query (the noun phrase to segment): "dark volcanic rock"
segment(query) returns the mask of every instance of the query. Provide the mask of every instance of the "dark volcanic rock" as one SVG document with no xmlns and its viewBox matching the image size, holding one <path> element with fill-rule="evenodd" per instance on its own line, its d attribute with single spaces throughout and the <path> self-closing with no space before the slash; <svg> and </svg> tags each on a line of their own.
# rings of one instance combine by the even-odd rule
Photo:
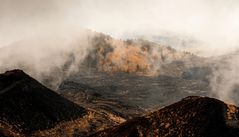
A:
<svg viewBox="0 0 239 137">
<path fill-rule="evenodd" d="M 56 93 L 45 87 L 41 84 L 20 70 L 12 70 L 0 75 L 0 130 L 0 134 L 11 134 L 11 132 L 15 132 L 25 134 L 29 134 L 35 131 L 47 129 L 55 126 L 60 122 L 64 121 L 73 120 L 82 117 L 86 113 L 85 109 L 81 107 L 62 97 Z"/>
<path fill-rule="evenodd" d="M 92 137 L 157 137 L 155 136 L 164 137 L 173 137 L 178 136 L 187 137 L 191 136 L 202 137 L 238 137 L 239 133 L 238 108 L 232 105 L 228 105 L 218 100 L 212 98 L 191 96 L 184 99 L 176 103 L 161 109 L 161 110 L 151 113 L 143 117 L 136 118 L 128 121 L 118 126 L 102 131 L 91 136 Z"/>
</svg>

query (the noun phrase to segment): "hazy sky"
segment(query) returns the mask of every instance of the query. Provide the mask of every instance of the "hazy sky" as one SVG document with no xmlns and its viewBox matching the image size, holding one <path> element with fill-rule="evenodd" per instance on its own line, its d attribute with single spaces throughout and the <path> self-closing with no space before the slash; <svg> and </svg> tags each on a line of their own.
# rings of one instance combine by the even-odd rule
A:
<svg viewBox="0 0 239 137">
<path fill-rule="evenodd" d="M 0 0 L 0 46 L 4 46 L 15 41 L 40 34 L 61 29 L 63 30 L 81 28 L 85 28 L 109 34 L 115 37 L 122 38 L 129 35 L 131 36 L 140 34 L 141 35 L 175 35 L 179 36 L 182 35 L 196 38 L 203 43 L 205 43 L 198 48 L 206 48 L 211 51 L 224 52 L 238 47 L 239 33 L 239 0 Z"/>
</svg>

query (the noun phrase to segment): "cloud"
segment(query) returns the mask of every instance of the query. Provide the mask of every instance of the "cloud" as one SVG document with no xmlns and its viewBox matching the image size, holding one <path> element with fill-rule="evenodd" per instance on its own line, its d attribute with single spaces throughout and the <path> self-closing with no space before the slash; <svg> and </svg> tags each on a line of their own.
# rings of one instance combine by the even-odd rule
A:
<svg viewBox="0 0 239 137">
<path fill-rule="evenodd" d="M 211 89 L 212 96 L 216 97 L 229 103 L 233 103 L 238 105 L 239 103 L 238 99 L 239 95 L 238 93 L 239 81 L 238 82 L 239 76 L 238 72 L 239 66 L 238 61 L 238 54 L 233 54 L 230 56 L 225 56 L 214 62 L 217 62 L 214 66 L 213 74 L 210 80 L 210 84 L 212 91 Z"/>
<path fill-rule="evenodd" d="M 116 37 L 122 38 L 125 34 L 129 34 L 132 36 L 140 34 L 148 36 L 151 35 L 159 35 L 163 36 L 165 32 L 180 36 L 183 35 L 191 36 L 203 42 L 204 44 L 200 46 L 204 49 L 211 50 L 210 54 L 216 51 L 223 54 L 225 51 L 230 51 L 238 46 L 239 22 L 237 15 L 239 14 L 238 1 L 234 0 L 223 1 L 223 0 L 167 0 L 132 0 L 128 1 L 124 0 L 120 1 L 108 0 L 97 1 L 89 0 L 81 3 L 81 8 L 73 10 L 73 15 L 79 16 L 80 21 L 79 21 L 82 26 L 87 27 L 91 29 L 110 34 Z"/>
<path fill-rule="evenodd" d="M 24 0 L 18 1 L 20 0 L 0 0 L 0 47 L 6 46 L 13 42 L 30 37 L 36 36 L 42 33 L 47 33 L 50 31 L 58 30 L 60 28 L 67 28 L 72 29 L 71 25 L 68 23 L 67 18 L 68 12 L 71 7 L 73 7 L 72 2 L 75 0 L 64 1 L 66 0 Z"/>
<path fill-rule="evenodd" d="M 113 0 L 44 0 L 0 0 L 1 3 L 0 8 L 0 45 L 2 46 L 12 42 L 16 39 L 18 40 L 22 38 L 27 37 L 45 29 L 47 31 L 46 26 L 56 27 L 55 28 L 64 26 L 65 28 L 74 26 L 75 28 L 82 27 L 109 34 L 117 38 L 134 37 L 140 34 L 148 37 L 152 35 L 162 36 L 166 33 L 180 38 L 182 36 L 191 37 L 201 42 L 197 45 L 199 49 L 204 51 L 206 56 L 214 54 L 217 55 L 232 51 L 233 50 L 238 47 L 239 21 L 238 17 L 239 11 L 239 2 L 236 0 L 193 0 L 195 1 L 187 0 L 123 0 L 119 1 Z M 177 44 L 171 46 L 177 47 Z"/>
<path fill-rule="evenodd" d="M 84 59 L 88 52 L 91 48 L 91 39 L 94 35 L 93 33 L 86 31 L 75 31 L 71 30 L 70 32 L 63 29 L 54 32 L 48 33 L 43 33 L 43 35 L 40 35 L 14 42 L 7 46 L 0 48 L 0 71 L 1 73 L 7 70 L 16 69 L 22 69 L 33 77 L 50 87 L 56 89 L 61 82 L 70 75 L 80 70 L 79 66 Z"/>
</svg>

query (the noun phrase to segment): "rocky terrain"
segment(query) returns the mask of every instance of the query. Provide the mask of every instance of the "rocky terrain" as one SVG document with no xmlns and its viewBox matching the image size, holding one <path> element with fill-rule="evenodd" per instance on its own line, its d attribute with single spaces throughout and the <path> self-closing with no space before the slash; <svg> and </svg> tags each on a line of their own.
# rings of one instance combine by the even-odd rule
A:
<svg viewBox="0 0 239 137">
<path fill-rule="evenodd" d="M 90 72 L 79 73 L 65 80 L 59 87 L 57 91 L 67 98 L 74 101 L 76 103 L 82 105 L 95 106 L 95 108 L 103 108 L 113 110 L 118 113 L 122 114 L 125 118 L 129 118 L 143 114 L 148 111 L 154 110 L 179 100 L 187 96 L 198 95 L 207 95 L 209 87 L 208 82 L 203 79 L 184 79 L 180 77 L 164 76 L 151 77 L 125 73 L 120 73 L 110 74 L 103 72 L 99 72 L 95 70 L 91 70 Z"/>
<path fill-rule="evenodd" d="M 238 108 L 235 106 L 226 104 L 218 100 L 211 98 L 205 97 L 201 97 L 191 96 L 186 98 L 185 98 L 178 102 L 146 115 L 142 117 L 135 118 L 124 123 L 120 125 L 97 133 L 92 135 L 91 137 L 147 137 L 168 137 L 179 136 L 212 137 L 235 137 L 239 136 L 239 125 L 238 116 L 239 118 Z"/>
<path fill-rule="evenodd" d="M 12 70 L 0 75 L 0 132 L 1 136 L 61 136 L 65 135 L 69 136 L 77 132 L 77 134 L 82 136 L 92 132 L 94 132 L 106 126 L 114 125 L 125 120 L 110 113 L 105 114 L 84 108 L 64 98 L 55 92 L 45 87 L 41 84 L 20 70 Z"/>
<path fill-rule="evenodd" d="M 65 81 L 59 88 L 60 95 L 47 88 L 20 70 L 12 70 L 0 75 L 0 100 L 1 104 L 0 123 L 0 136 L 51 136 L 108 137 L 114 136 L 119 137 L 123 137 L 164 136 L 196 136 L 201 137 L 210 136 L 235 137 L 239 135 L 239 116 L 237 106 L 226 104 L 216 99 L 205 97 L 191 96 L 187 97 L 176 103 L 162 108 L 162 104 L 167 105 L 181 97 L 191 94 L 196 94 L 190 92 L 181 96 L 171 98 L 170 96 L 176 95 L 171 88 L 174 89 L 170 83 L 165 83 L 174 80 L 174 82 L 179 84 L 182 79 L 178 80 L 165 76 L 158 77 L 156 82 L 165 84 L 157 86 L 166 87 L 162 91 L 158 89 L 159 94 L 165 90 L 173 95 L 166 96 L 166 93 L 153 98 L 146 98 L 149 93 L 158 93 L 155 91 L 147 91 L 148 86 L 153 86 L 155 78 L 151 78 L 123 73 L 115 74 L 112 76 L 100 73 L 102 79 L 97 79 L 97 75 L 94 75 L 96 81 L 102 81 L 97 85 L 89 87 L 87 83 L 78 83 L 71 81 Z M 142 85 L 146 86 L 130 91 L 121 97 L 119 93 L 125 88 L 134 89 L 132 85 Z M 139 79 L 138 83 L 131 83 L 137 81 L 128 81 L 128 85 L 119 79 Z M 185 83 L 180 83 L 185 86 L 189 84 L 188 88 L 193 88 L 186 79 Z M 116 84 L 118 80 L 118 87 L 112 87 L 107 84 Z M 87 82 L 86 75 L 79 81 Z M 119 84 L 124 84 L 121 90 Z M 152 99 L 147 102 L 143 103 L 148 99 Z M 145 89 L 139 92 L 140 88 Z M 101 87 L 102 82 L 105 86 Z M 116 93 L 108 94 L 113 91 Z M 160 78 L 162 82 L 158 82 Z M 168 97 L 169 101 L 165 101 Z M 88 82 L 93 80 L 91 78 Z M 142 80 L 144 84 L 139 81 Z M 162 99 L 165 96 L 165 100 Z M 149 83 L 144 82 L 149 81 Z"/>
</svg>

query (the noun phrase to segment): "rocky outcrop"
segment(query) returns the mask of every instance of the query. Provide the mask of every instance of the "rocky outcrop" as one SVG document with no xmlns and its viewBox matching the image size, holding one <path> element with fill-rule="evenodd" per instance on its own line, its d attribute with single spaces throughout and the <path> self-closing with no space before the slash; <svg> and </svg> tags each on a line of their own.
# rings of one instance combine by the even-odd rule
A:
<svg viewBox="0 0 239 137">
<path fill-rule="evenodd" d="M 45 130 L 51 128 L 55 126 L 59 123 L 64 121 L 68 121 L 80 118 L 84 116 L 86 112 L 84 108 L 79 106 L 72 102 L 62 97 L 58 94 L 47 88 L 20 70 L 12 70 L 0 75 L 0 135 L 4 135 L 9 136 L 13 135 L 15 136 L 23 134 L 24 135 L 28 135 L 36 131 L 41 130 Z"/>
<path fill-rule="evenodd" d="M 205 97 L 201 97 L 191 96 L 184 99 L 176 103 L 166 107 L 142 117 L 135 118 L 124 123 L 120 125 L 97 133 L 90 137 L 172 137 L 176 136 L 189 137 L 193 136 L 196 137 L 233 137 L 238 137 L 239 133 L 238 108 L 235 106 L 226 104 L 223 102 L 216 99 Z"/>
</svg>

